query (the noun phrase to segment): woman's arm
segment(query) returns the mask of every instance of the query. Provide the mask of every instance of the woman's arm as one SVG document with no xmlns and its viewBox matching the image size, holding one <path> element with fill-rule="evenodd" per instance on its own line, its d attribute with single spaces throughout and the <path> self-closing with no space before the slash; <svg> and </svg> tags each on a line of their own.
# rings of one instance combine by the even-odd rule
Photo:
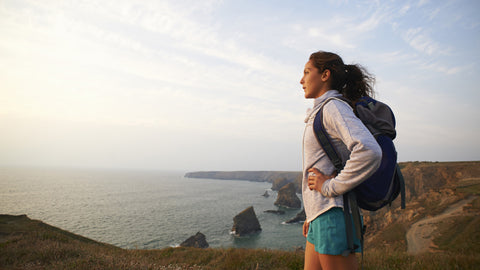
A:
<svg viewBox="0 0 480 270">
<path fill-rule="evenodd" d="M 321 191 L 324 196 L 332 197 L 344 194 L 365 180 L 375 172 L 380 165 L 382 154 L 381 148 L 373 136 L 360 120 L 355 115 L 349 105 L 343 102 L 334 100 L 325 105 L 323 117 L 324 125 L 328 133 L 336 139 L 342 141 L 346 148 L 350 151 L 350 155 L 342 171 L 336 176 L 329 179 L 325 179 L 321 187 Z"/>
</svg>

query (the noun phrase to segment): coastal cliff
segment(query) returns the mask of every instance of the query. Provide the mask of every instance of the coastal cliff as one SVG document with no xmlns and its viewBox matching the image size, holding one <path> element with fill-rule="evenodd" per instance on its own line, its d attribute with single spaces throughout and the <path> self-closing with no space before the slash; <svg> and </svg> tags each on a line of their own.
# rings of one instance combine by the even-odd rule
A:
<svg viewBox="0 0 480 270">
<path fill-rule="evenodd" d="M 366 269 L 420 269 L 424 270 L 449 269 L 477 269 L 480 264 L 480 233 L 478 229 L 480 225 L 480 161 L 467 162 L 410 162 L 400 164 L 405 177 L 407 193 L 407 209 L 400 209 L 398 199 L 390 206 L 376 212 L 365 213 L 364 219 L 367 226 L 366 245 L 367 255 L 363 263 Z M 303 250 L 296 250 L 291 252 L 267 249 L 208 248 L 204 249 L 185 247 L 157 249 L 158 250 L 124 249 L 92 240 L 30 218 L 26 216 L 0 215 L 0 269 L 7 269 L 303 269 Z M 192 224 L 192 228 L 196 229 L 196 224 Z"/>
<path fill-rule="evenodd" d="M 259 182 L 267 182 L 272 183 L 275 179 L 280 178 L 286 178 L 288 182 L 292 182 L 301 174 L 300 172 L 286 171 L 199 171 L 197 172 L 189 172 L 185 174 L 185 178 L 200 178 L 209 179 L 232 180 L 243 180 Z"/>
</svg>

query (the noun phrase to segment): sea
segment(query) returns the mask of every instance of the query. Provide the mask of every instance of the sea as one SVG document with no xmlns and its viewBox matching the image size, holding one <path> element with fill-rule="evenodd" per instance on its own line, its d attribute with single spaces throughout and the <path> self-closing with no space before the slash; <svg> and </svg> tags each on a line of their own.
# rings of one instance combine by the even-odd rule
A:
<svg viewBox="0 0 480 270">
<path fill-rule="evenodd" d="M 199 232 L 204 234 L 209 245 L 214 248 L 250 248 L 292 250 L 305 246 L 305 239 L 302 235 L 302 224 L 285 224 L 301 210 L 280 208 L 274 205 L 278 193 L 271 190 L 271 183 L 234 180 L 225 180 L 184 178 L 185 172 L 99 169 L 36 168 L 10 168 L 0 167 L 0 214 L 20 215 L 25 214 L 32 219 L 40 220 L 51 225 L 94 240 L 127 249 L 159 249 L 177 246 L 191 236 Z M 249 206 L 253 207 L 262 228 L 260 233 L 244 237 L 236 237 L 231 232 L 234 217 Z M 266 210 L 284 210 L 284 215 L 265 212 Z M 267 190 L 269 197 L 262 196 Z"/>
</svg>

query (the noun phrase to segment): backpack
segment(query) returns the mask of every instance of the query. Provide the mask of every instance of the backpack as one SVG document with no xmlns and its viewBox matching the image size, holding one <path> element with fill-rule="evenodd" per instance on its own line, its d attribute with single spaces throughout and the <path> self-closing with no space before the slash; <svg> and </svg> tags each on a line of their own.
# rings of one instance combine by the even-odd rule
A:
<svg viewBox="0 0 480 270">
<path fill-rule="evenodd" d="M 366 229 L 362 225 L 361 216 L 359 208 L 371 211 L 375 211 L 391 203 L 401 194 L 401 208 L 405 210 L 405 186 L 403 177 L 397 162 L 397 153 L 392 140 L 396 137 L 395 124 L 395 118 L 391 109 L 385 104 L 369 97 L 362 97 L 353 108 L 355 115 L 360 119 L 375 138 L 382 150 L 382 158 L 380 166 L 374 174 L 350 191 L 344 194 L 344 212 L 346 224 L 348 247 L 344 254 L 346 256 L 357 248 L 353 244 L 353 232 L 352 219 L 355 226 L 355 231 L 363 246 L 363 235 Z M 334 97 L 326 100 L 318 112 L 314 120 L 313 129 L 320 144 L 334 165 L 338 173 L 343 169 L 343 163 L 336 151 L 323 125 L 323 106 L 328 102 L 335 99 L 345 102 L 351 106 L 351 103 L 345 97 Z"/>
</svg>

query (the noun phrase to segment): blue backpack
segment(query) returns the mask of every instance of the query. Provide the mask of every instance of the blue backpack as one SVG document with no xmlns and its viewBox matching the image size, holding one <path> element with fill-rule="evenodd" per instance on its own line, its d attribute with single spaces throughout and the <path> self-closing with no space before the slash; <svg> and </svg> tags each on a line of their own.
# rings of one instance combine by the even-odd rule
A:
<svg viewBox="0 0 480 270">
<path fill-rule="evenodd" d="M 401 194 L 401 208 L 405 209 L 405 187 L 404 180 L 397 162 L 397 153 L 392 140 L 396 137 L 395 124 L 395 118 L 391 109 L 385 104 L 369 97 L 362 97 L 353 108 L 355 114 L 364 124 L 376 139 L 382 150 L 382 157 L 381 164 L 375 173 L 359 185 L 352 190 L 344 194 L 344 213 L 347 227 L 347 237 L 349 248 L 344 255 L 348 257 L 348 253 L 353 253 L 356 248 L 353 244 L 353 239 L 352 220 L 353 220 L 358 238 L 363 246 L 363 236 L 365 228 L 362 224 L 359 208 L 371 211 L 375 211 L 391 203 Z M 323 125 L 323 106 L 328 102 L 335 99 L 345 102 L 351 106 L 350 101 L 342 97 L 334 97 L 326 100 L 317 114 L 314 121 L 313 128 L 318 141 L 334 165 L 338 173 L 343 169 L 343 162 L 339 157 L 332 142 Z"/>
</svg>

